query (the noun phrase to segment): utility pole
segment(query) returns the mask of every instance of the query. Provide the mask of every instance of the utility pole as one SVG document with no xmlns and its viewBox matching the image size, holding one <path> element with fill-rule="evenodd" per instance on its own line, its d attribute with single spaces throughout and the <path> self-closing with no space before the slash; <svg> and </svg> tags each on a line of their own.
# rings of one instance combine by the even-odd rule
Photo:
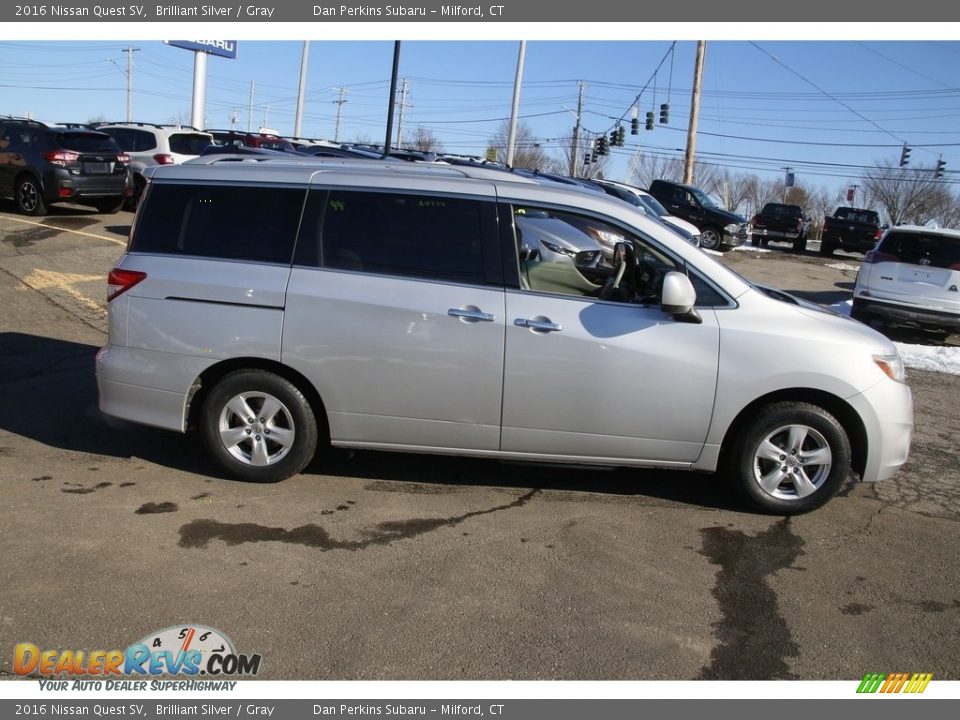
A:
<svg viewBox="0 0 960 720">
<path fill-rule="evenodd" d="M 126 92 L 126 122 L 132 122 L 132 95 L 133 89 L 132 85 L 133 69 L 133 57 L 132 53 L 141 50 L 138 48 L 128 47 L 123 50 L 128 54 L 126 70 L 112 59 L 106 57 L 106 61 L 113 65 L 126 76 L 127 83 Z"/>
<path fill-rule="evenodd" d="M 396 148 L 400 148 L 402 144 L 402 131 L 404 114 L 405 108 L 407 105 L 406 99 L 408 91 L 408 81 L 405 77 L 402 82 L 402 88 L 400 92 L 400 98 L 398 101 L 399 109 Z"/>
<path fill-rule="evenodd" d="M 788 185 L 788 181 L 790 177 L 790 172 L 791 168 L 787 165 L 784 169 L 785 173 L 784 182 L 782 203 L 786 204 L 787 191 Z"/>
<path fill-rule="evenodd" d="M 336 118 L 334 142 L 339 142 L 339 133 L 340 127 L 342 106 L 347 101 L 343 98 L 348 91 L 344 88 L 333 88 L 339 91 L 339 99 L 331 102 L 338 105 Z"/>
<path fill-rule="evenodd" d="M 304 41 L 303 43 L 298 94 L 296 108 L 294 136 L 299 138 L 301 134 L 302 119 L 304 104 L 304 99 L 307 74 L 307 68 L 309 41 Z"/>
<path fill-rule="evenodd" d="M 389 157 L 390 152 L 390 148 L 393 118 L 396 95 L 400 53 L 401 47 L 401 40 L 396 40 L 394 46 L 393 61 L 392 66 L 390 90 L 388 97 L 387 122 L 383 152 L 383 158 Z"/>
<path fill-rule="evenodd" d="M 251 80 L 250 85 L 248 105 L 248 115 L 247 132 L 252 132 L 254 103 L 254 81 Z"/>
<path fill-rule="evenodd" d="M 702 82 L 702 78 L 706 41 L 700 40 L 697 46 L 691 102 L 691 106 L 685 155 L 684 176 L 684 184 L 693 184 L 693 175 L 695 156 L 696 137 Z"/>
<path fill-rule="evenodd" d="M 583 109 L 583 100 L 585 85 L 583 81 L 578 82 L 579 87 L 578 102 L 576 116 L 576 122 L 573 134 L 573 142 L 571 156 L 570 175 L 574 177 L 578 176 L 579 164 L 579 149 L 582 109 Z"/>
<path fill-rule="evenodd" d="M 127 70 L 127 91 L 126 106 L 127 122 L 132 122 L 132 100 L 133 56 L 133 52 L 139 51 L 139 48 L 129 47 L 125 49 L 128 55 Z"/>
<path fill-rule="evenodd" d="M 268 119 L 271 106 L 269 103 L 264 106 L 264 117 L 262 127 L 267 128 L 269 127 Z"/>
<path fill-rule="evenodd" d="M 508 166 L 512 167 L 515 151 L 516 135 L 520 97 L 520 92 L 524 65 L 525 55 L 526 41 L 522 40 L 520 43 L 514 87 L 510 126 L 508 136 L 508 142 L 506 162 Z"/>
</svg>

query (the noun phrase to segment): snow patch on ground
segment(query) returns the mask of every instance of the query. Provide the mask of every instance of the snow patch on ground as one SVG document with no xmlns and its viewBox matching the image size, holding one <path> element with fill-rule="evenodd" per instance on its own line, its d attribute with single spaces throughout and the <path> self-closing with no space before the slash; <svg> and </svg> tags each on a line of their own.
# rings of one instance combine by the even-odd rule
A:
<svg viewBox="0 0 960 720">
<path fill-rule="evenodd" d="M 860 267 L 850 265 L 843 263 L 834 263 L 832 264 L 826 264 L 825 267 L 839 270 L 844 271 L 858 271 Z"/>
<path fill-rule="evenodd" d="M 701 248 L 702 251 L 707 254 L 721 257 L 724 256 L 724 253 L 714 250 L 705 248 Z"/>
<path fill-rule="evenodd" d="M 759 253 L 770 253 L 775 251 L 770 249 L 751 245 L 752 244 L 745 244 L 738 246 L 734 247 L 733 250 L 738 251 L 747 251 Z"/>
</svg>

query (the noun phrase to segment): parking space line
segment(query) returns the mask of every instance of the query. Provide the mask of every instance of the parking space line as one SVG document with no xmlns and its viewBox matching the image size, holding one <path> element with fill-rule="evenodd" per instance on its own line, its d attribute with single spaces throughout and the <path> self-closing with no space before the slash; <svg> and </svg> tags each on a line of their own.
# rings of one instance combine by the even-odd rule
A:
<svg viewBox="0 0 960 720">
<path fill-rule="evenodd" d="M 120 240 L 107 236 L 100 235 L 77 230 L 59 227 L 45 224 L 45 223 L 27 220 L 21 218 L 5 216 L 4 219 L 45 228 L 61 231 L 108 241 L 126 247 L 127 240 Z"/>
</svg>

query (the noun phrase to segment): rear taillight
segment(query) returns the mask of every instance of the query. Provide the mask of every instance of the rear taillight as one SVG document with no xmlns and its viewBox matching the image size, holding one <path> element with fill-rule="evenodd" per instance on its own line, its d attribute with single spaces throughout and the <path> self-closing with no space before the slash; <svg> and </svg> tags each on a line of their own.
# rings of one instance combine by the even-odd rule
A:
<svg viewBox="0 0 960 720">
<path fill-rule="evenodd" d="M 877 228 L 874 234 L 874 238 L 875 240 L 879 240 L 880 239 L 882 234 L 882 230 L 881 228 Z"/>
<path fill-rule="evenodd" d="M 955 263 L 951 265 L 950 264 L 949 269 L 955 271 L 960 271 L 960 263 Z"/>
<path fill-rule="evenodd" d="M 52 164 L 64 166 L 70 163 L 74 163 L 78 161 L 80 156 L 79 153 L 67 151 L 50 151 L 43 153 L 44 160 Z"/>
<path fill-rule="evenodd" d="M 891 254 L 880 252 L 876 250 L 871 250 L 865 254 L 863 262 L 867 264 L 874 264 L 884 262 L 898 262 L 899 260 L 896 256 Z"/>
<path fill-rule="evenodd" d="M 130 158 L 126 153 L 121 153 L 117 155 L 116 160 L 117 164 L 121 165 L 125 165 L 130 162 Z"/>
<path fill-rule="evenodd" d="M 829 220 L 825 219 L 822 226 L 822 231 L 826 231 L 829 230 L 830 226 Z"/>
<path fill-rule="evenodd" d="M 169 154 L 162 154 L 156 154 L 152 157 L 159 165 L 174 164 L 174 160 L 173 156 Z"/>
<path fill-rule="evenodd" d="M 145 272 L 120 269 L 115 267 L 108 275 L 108 283 L 107 302 L 111 301 L 124 292 L 139 283 L 148 276 Z"/>
</svg>

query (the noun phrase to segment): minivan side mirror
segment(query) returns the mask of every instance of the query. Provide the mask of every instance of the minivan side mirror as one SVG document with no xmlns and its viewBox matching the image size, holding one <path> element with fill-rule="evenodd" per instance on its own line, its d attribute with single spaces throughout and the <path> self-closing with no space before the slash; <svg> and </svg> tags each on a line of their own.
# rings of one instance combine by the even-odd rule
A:
<svg viewBox="0 0 960 720">
<path fill-rule="evenodd" d="M 683 273 L 676 271 L 670 271 L 664 277 L 661 296 L 661 311 L 671 315 L 679 322 L 685 322 L 699 324 L 703 320 L 694 308 L 696 300 L 696 292 L 689 278 Z"/>
</svg>

